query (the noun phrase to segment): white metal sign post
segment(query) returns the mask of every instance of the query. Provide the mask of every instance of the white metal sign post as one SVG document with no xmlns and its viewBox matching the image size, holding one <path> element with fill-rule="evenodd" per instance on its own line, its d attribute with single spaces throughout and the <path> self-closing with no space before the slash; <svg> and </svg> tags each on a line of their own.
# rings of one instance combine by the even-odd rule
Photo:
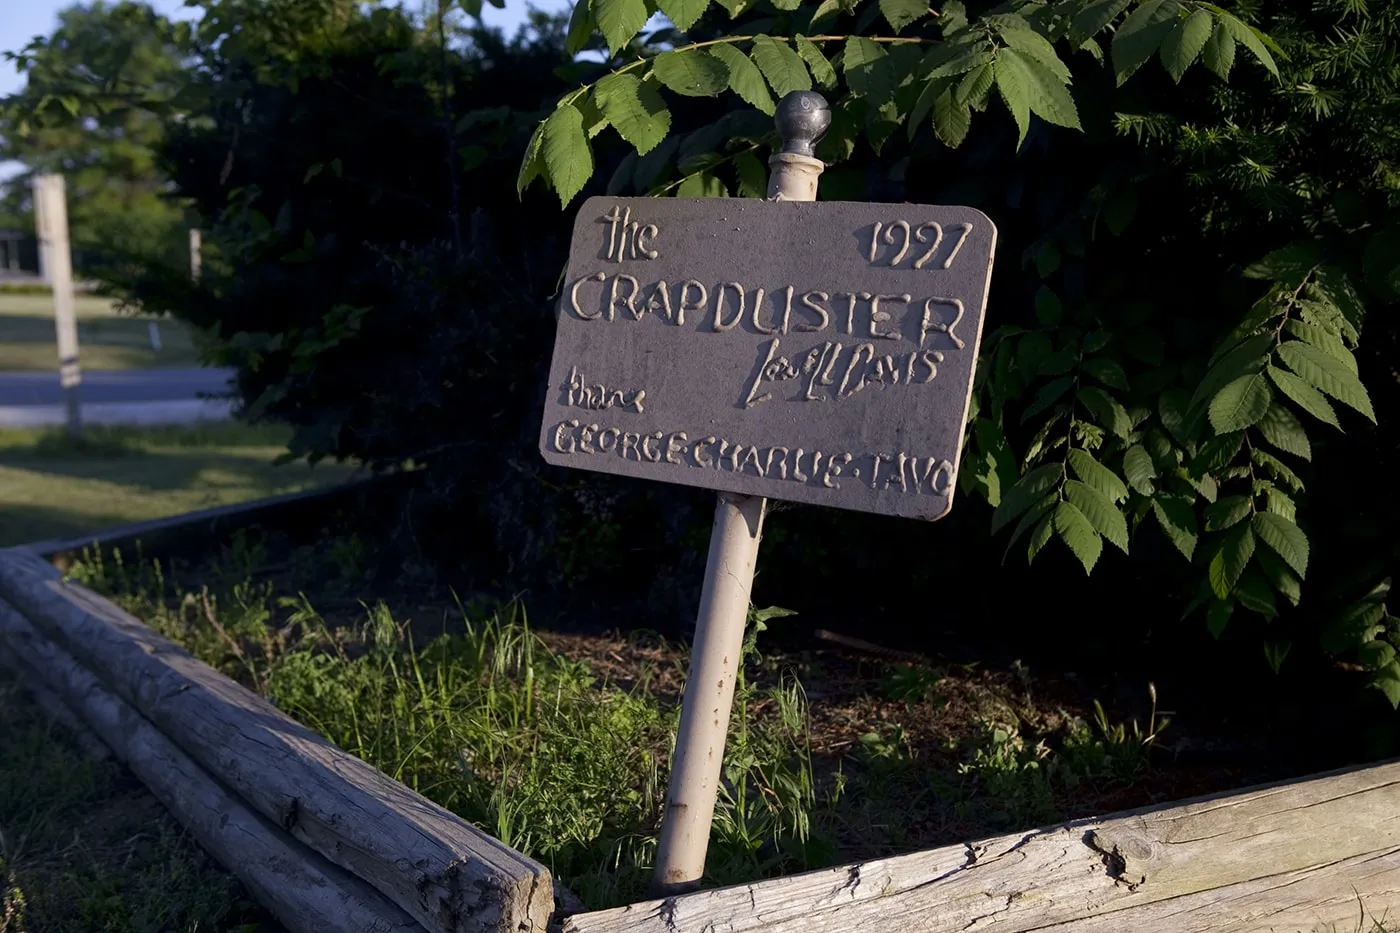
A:
<svg viewBox="0 0 1400 933">
<path fill-rule="evenodd" d="M 719 493 L 652 884 L 658 894 L 677 893 L 698 886 L 704 868 L 767 497 L 935 521 L 951 508 L 996 238 L 990 219 L 966 207 L 814 201 L 823 164 L 812 150 L 831 120 L 825 99 L 813 92 L 792 92 L 778 105 L 776 121 L 784 145 L 772 158 L 768 200 L 590 198 L 576 218 L 540 438 L 542 456 L 557 465 L 714 489 Z"/>
<path fill-rule="evenodd" d="M 37 175 L 33 182 L 35 216 L 40 252 L 40 264 L 53 296 L 61 384 L 65 391 L 67 431 L 73 438 L 82 435 L 79 392 L 81 382 L 68 225 L 66 210 L 66 189 L 64 177 L 58 174 Z"/>
</svg>

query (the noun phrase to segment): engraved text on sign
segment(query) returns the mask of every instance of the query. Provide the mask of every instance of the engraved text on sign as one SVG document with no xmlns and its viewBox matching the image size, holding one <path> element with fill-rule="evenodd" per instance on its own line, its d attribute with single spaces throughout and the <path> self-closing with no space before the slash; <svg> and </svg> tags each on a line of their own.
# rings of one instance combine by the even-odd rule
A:
<svg viewBox="0 0 1400 933">
<path fill-rule="evenodd" d="M 951 504 L 997 233 L 988 219 L 974 209 L 903 204 L 592 198 L 579 212 L 559 308 L 559 321 L 540 447 L 550 463 L 788 500 L 925 519 L 941 518 Z"/>
</svg>

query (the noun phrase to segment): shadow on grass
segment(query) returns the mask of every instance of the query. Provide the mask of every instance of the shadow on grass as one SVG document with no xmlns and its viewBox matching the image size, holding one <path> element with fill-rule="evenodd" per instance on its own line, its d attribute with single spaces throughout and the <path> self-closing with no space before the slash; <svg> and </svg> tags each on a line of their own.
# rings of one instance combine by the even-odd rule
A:
<svg viewBox="0 0 1400 933">
<path fill-rule="evenodd" d="M 68 509 L 56 506 L 6 504 L 2 508 L 3 518 L 0 522 L 0 548 L 61 539 L 65 540 L 98 533 L 103 529 L 125 524 L 131 520 L 129 515 L 117 512 L 105 513 L 82 509 Z"/>
<path fill-rule="evenodd" d="M 77 325 L 80 359 L 87 368 L 98 369 L 155 368 L 198 363 L 200 355 L 198 347 L 188 328 L 175 321 L 157 321 L 162 344 L 159 350 L 152 348 L 149 326 L 152 319 L 106 315 L 98 317 L 78 318 Z M 34 371 L 55 368 L 57 359 L 55 327 L 52 314 L 0 314 L 0 370 Z"/>
<path fill-rule="evenodd" d="M 150 351 L 149 318 L 111 316 L 77 320 L 79 347 L 85 346 L 128 347 Z M 54 344 L 56 337 L 53 315 L 0 315 L 0 344 Z M 190 350 L 193 345 L 187 330 L 176 322 L 159 321 L 164 350 Z"/>
</svg>

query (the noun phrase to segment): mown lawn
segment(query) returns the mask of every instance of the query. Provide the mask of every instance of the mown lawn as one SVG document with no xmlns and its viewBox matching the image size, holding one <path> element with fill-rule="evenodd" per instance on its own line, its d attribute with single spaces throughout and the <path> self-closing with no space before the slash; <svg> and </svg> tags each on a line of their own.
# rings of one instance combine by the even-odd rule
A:
<svg viewBox="0 0 1400 933">
<path fill-rule="evenodd" d="M 0 547 L 83 535 L 116 525 L 286 493 L 343 481 L 351 468 L 324 463 L 313 470 L 303 464 L 274 465 L 275 458 L 284 451 L 288 432 L 278 427 L 254 427 L 236 422 L 210 422 L 188 427 L 88 427 L 83 443 L 72 442 L 60 430 L 38 429 L 0 430 Z"/>
<path fill-rule="evenodd" d="M 199 364 L 199 353 L 193 333 L 183 324 L 170 320 L 158 321 L 161 349 L 156 351 L 150 342 L 149 317 L 117 313 L 111 300 L 89 295 L 78 295 L 76 301 L 81 366 L 89 369 L 104 370 L 189 366 Z M 58 362 L 52 297 L 41 294 L 16 294 L 0 291 L 0 371 L 45 371 L 57 369 Z"/>
</svg>

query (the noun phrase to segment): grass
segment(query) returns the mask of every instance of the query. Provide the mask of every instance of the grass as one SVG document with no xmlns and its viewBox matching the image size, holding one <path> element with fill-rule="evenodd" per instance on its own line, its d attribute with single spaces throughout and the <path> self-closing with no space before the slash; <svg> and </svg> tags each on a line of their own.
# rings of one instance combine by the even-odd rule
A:
<svg viewBox="0 0 1400 933">
<path fill-rule="evenodd" d="M 0 933 L 148 933 L 273 933 L 279 929 L 250 899 L 236 880 L 213 863 L 131 774 L 110 759 L 96 762 L 82 753 L 71 734 L 48 719 L 5 672 L 0 672 L 0 811 Z"/>
<path fill-rule="evenodd" d="M 199 351 L 194 333 L 183 324 L 166 318 L 158 321 L 161 344 L 159 352 L 152 348 L 149 331 L 150 317 L 118 313 L 110 300 L 90 295 L 77 295 L 76 300 L 80 362 L 87 369 L 101 370 L 191 366 L 199 365 Z M 0 371 L 49 371 L 57 369 L 58 362 L 52 297 L 41 294 L 19 294 L 0 292 Z"/>
<path fill-rule="evenodd" d="M 352 542 L 327 540 L 274 561 L 258 538 L 243 534 L 210 563 L 194 570 L 89 553 L 69 572 L 342 747 L 547 865 L 593 909 L 642 898 L 652 862 L 686 662 L 684 650 L 645 634 L 599 638 L 534 633 L 520 605 L 418 604 L 415 621 L 355 595 L 365 550 Z M 1127 786 L 1149 774 L 1148 751 L 1163 723 L 1154 716 L 1146 729 L 1025 708 L 1014 681 L 990 683 L 982 673 L 887 666 L 836 696 L 841 672 L 759 652 L 758 639 L 769 610 L 751 618 L 707 864 L 708 883 L 729 884 L 957 841 L 1056 820 L 1068 788 L 1097 810 L 1090 786 Z M 317 601 L 267 575 L 275 566 L 291 580 L 319 586 Z M 822 681 L 825 701 L 814 709 L 796 674 Z M 933 718 L 954 707 L 959 727 Z M 336 608 L 324 616 L 316 603 Z"/>
<path fill-rule="evenodd" d="M 72 442 L 61 431 L 30 429 L 0 430 L 0 547 L 91 533 L 107 527 L 324 485 L 348 477 L 349 468 L 324 464 L 313 470 L 303 464 L 273 465 L 273 460 L 284 451 L 288 432 L 278 427 L 254 427 L 235 422 L 211 422 L 189 427 L 88 427 L 83 443 Z"/>
</svg>

